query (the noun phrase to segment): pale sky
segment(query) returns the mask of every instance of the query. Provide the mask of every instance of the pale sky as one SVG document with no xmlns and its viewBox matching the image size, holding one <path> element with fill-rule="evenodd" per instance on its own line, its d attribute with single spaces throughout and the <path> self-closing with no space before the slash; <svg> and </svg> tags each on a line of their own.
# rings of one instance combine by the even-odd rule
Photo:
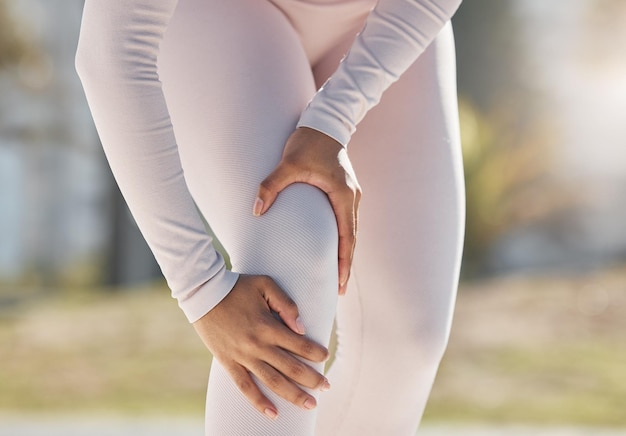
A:
<svg viewBox="0 0 626 436">
<path fill-rule="evenodd" d="M 530 63 L 538 74 L 539 85 L 548 96 L 552 111 L 548 111 L 552 116 L 562 135 L 559 147 L 560 161 L 555 169 L 561 178 L 592 178 L 607 182 L 611 181 L 626 182 L 626 32 L 624 26 L 626 19 L 626 8 L 616 8 L 622 15 L 606 19 L 598 26 L 589 25 L 588 8 L 595 0 L 564 0 L 556 1 L 534 0 L 517 0 L 516 5 L 526 24 L 524 39 L 529 48 Z"/>
</svg>

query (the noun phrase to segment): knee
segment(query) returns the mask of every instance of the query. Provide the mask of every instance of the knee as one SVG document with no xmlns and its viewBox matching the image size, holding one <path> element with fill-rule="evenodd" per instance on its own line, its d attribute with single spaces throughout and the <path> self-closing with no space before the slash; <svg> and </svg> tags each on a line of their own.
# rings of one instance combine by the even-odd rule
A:
<svg viewBox="0 0 626 436">
<path fill-rule="evenodd" d="M 404 318 L 405 322 L 401 322 L 403 317 L 397 316 L 393 318 L 393 324 L 385 335 L 379 335 L 381 339 L 377 347 L 387 351 L 379 354 L 387 358 L 394 355 L 403 361 L 410 361 L 426 369 L 436 369 L 442 359 L 448 344 L 450 329 L 449 317 L 443 316 L 433 316 L 419 311 L 409 318 Z"/>
<path fill-rule="evenodd" d="M 426 322 L 407 339 L 411 341 L 411 346 L 415 354 L 423 364 L 436 369 L 441 361 L 448 345 L 450 328 L 446 320 L 438 320 L 434 321 Z"/>
<path fill-rule="evenodd" d="M 338 287 L 337 223 L 326 195 L 315 187 L 299 183 L 290 186 L 283 191 L 267 213 L 259 218 L 266 236 L 262 236 L 263 241 L 255 253 L 249 252 L 245 256 L 253 255 L 254 259 L 249 259 L 261 273 L 270 275 L 284 291 L 291 295 L 297 304 L 309 336 L 323 344 L 328 342 L 336 310 Z"/>
<path fill-rule="evenodd" d="M 255 219 L 254 230 L 246 244 L 244 256 L 255 257 L 255 263 L 261 267 L 263 263 L 268 262 L 275 266 L 283 266 L 302 275 L 312 274 L 317 275 L 321 273 L 327 275 L 334 270 L 336 280 L 338 239 L 336 221 L 325 193 L 314 187 L 300 182 L 289 186 L 281 192 L 273 205 L 264 215 Z M 273 267 L 262 273 L 270 273 Z"/>
</svg>

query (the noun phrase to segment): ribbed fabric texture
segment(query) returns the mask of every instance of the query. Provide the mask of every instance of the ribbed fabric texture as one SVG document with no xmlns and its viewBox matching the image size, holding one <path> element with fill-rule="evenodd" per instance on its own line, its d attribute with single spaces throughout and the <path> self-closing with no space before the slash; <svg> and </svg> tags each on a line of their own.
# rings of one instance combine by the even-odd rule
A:
<svg viewBox="0 0 626 436">
<path fill-rule="evenodd" d="M 324 132 L 346 146 L 359 123 L 370 109 L 378 103 L 383 93 L 392 83 L 396 81 L 427 47 L 454 13 L 462 0 L 380 0 L 367 19 L 365 27 L 359 34 L 338 68 L 314 97 L 300 118 L 298 126 L 306 126 Z"/>
<path fill-rule="evenodd" d="M 170 18 L 177 4 L 176 0 L 112 0 L 100 1 L 92 0 L 85 3 L 76 63 L 103 147 L 116 180 L 142 233 L 154 254 L 176 299 L 190 321 L 195 321 L 206 313 L 230 291 L 238 276 L 226 270 L 223 260 L 213 247 L 187 188 L 166 104 L 158 78 L 156 62 L 160 43 Z"/>
<path fill-rule="evenodd" d="M 162 268 L 173 294 L 191 322 L 215 306 L 231 289 L 239 273 L 269 274 L 297 303 L 309 337 L 327 345 L 336 313 L 340 343 L 336 360 L 329 374 L 332 390 L 317 396 L 320 407 L 312 412 L 298 408 L 260 386 L 278 407 L 279 417 L 275 422 L 258 413 L 244 398 L 218 361 L 213 361 L 207 394 L 206 431 L 207 436 L 414 435 L 448 337 L 459 270 L 463 235 L 463 183 L 454 80 L 454 48 L 449 27 L 430 44 L 447 20 L 434 5 L 448 2 L 380 1 L 381 13 L 371 14 L 366 29 L 385 29 L 370 37 L 376 60 L 363 57 L 349 72 L 354 81 L 337 90 L 337 102 L 325 89 L 316 93 L 316 85 L 331 77 L 369 14 L 373 1 L 285 0 L 86 0 L 77 65 L 107 157 L 132 212 Z M 314 128 L 331 133 L 337 114 L 314 108 L 342 105 L 341 114 L 360 114 L 371 103 L 380 100 L 380 104 L 368 112 L 354 135 L 350 155 L 364 191 L 357 249 L 348 295 L 337 303 L 337 225 L 325 193 L 307 184 L 295 184 L 284 190 L 264 217 L 252 217 L 251 209 L 259 184 L 279 162 L 285 141 L 304 114 L 316 112 Z M 385 17 L 386 8 L 404 8 L 411 2 L 429 6 L 413 8 L 416 24 L 426 19 L 435 24 L 416 33 L 419 42 L 402 43 L 410 31 Z M 194 202 L 230 254 L 234 272 L 227 271 L 205 232 Z M 393 54 L 376 39 L 396 38 L 401 51 Z M 412 66 L 399 58 L 415 57 L 424 52 Z M 390 78 L 400 78 L 380 97 Z M 311 27 L 313 13 L 321 27 Z M 370 80 L 378 69 L 382 81 Z M 350 115 L 348 125 L 359 122 Z"/>
</svg>

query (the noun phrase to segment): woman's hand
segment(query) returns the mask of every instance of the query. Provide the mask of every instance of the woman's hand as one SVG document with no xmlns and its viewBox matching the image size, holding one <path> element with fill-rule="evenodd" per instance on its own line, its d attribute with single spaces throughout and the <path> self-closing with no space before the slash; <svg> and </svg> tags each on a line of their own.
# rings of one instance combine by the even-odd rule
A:
<svg viewBox="0 0 626 436">
<path fill-rule="evenodd" d="M 216 306 L 193 325 L 203 342 L 228 372 L 238 387 L 256 409 L 273 419 L 277 417 L 277 409 L 259 389 L 252 378 L 250 372 L 277 394 L 296 405 L 308 409 L 316 407 L 316 399 L 300 388 L 297 384 L 313 389 L 328 390 L 330 386 L 326 378 L 294 356 L 299 356 L 314 362 L 324 362 L 328 357 L 328 350 L 304 336 L 304 327 L 299 317 L 296 304 L 267 276 L 241 275 L 228 295 Z M 274 317 L 275 312 L 285 324 Z"/>
<path fill-rule="evenodd" d="M 319 131 L 305 127 L 299 127 L 291 134 L 286 143 L 281 161 L 271 174 L 261 183 L 253 209 L 255 215 L 261 215 L 269 209 L 279 193 L 289 185 L 296 182 L 303 182 L 317 187 L 326 193 L 329 199 L 337 220 L 339 240 L 338 255 L 338 269 L 339 295 L 344 294 L 349 276 L 356 239 L 358 212 L 361 190 L 344 147 L 334 139 Z"/>
</svg>

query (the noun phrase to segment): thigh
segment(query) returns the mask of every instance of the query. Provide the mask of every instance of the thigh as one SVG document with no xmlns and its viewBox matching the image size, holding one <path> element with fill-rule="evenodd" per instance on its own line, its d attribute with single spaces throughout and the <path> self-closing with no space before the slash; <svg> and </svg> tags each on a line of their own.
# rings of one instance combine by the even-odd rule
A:
<svg viewBox="0 0 626 436">
<path fill-rule="evenodd" d="M 382 295 L 368 297 L 384 300 L 374 305 L 380 310 L 413 322 L 407 333 L 424 339 L 424 332 L 430 332 L 433 344 L 443 344 L 447 335 L 459 273 L 464 234 L 465 204 L 463 172 L 457 106 L 454 46 L 451 28 L 449 24 L 419 59 L 386 93 L 378 106 L 372 109 L 360 126 L 349 148 L 364 193 L 362 203 L 358 242 L 357 275 L 371 274 L 376 287 L 386 288 Z M 371 266 L 380 264 L 382 258 L 384 263 L 373 274 Z"/>
<path fill-rule="evenodd" d="M 240 231 L 258 234 L 255 224 L 260 221 L 251 215 L 252 206 L 259 184 L 279 162 L 287 137 L 293 130 L 302 110 L 315 91 L 311 70 L 297 35 L 284 15 L 268 1 L 252 0 L 181 0 L 163 41 L 159 64 L 159 71 L 172 119 L 187 183 L 195 201 L 236 262 L 242 239 Z M 279 197 L 277 210 L 287 195 Z M 296 187 L 299 192 L 307 187 Z"/>
<path fill-rule="evenodd" d="M 318 312 L 320 324 L 331 325 L 333 314 L 326 313 L 334 304 L 335 295 L 324 291 L 332 284 L 336 292 L 336 222 L 326 196 L 315 187 L 296 183 L 283 191 L 269 211 L 261 217 L 252 216 L 252 207 L 259 184 L 279 162 L 287 137 L 293 130 L 302 110 L 315 91 L 311 69 L 298 38 L 284 14 L 268 1 L 252 0 L 180 0 L 162 44 L 158 66 L 176 137 L 187 184 L 199 208 L 231 256 L 233 270 L 244 273 L 269 274 L 291 293 L 295 293 L 295 282 L 308 276 L 294 265 L 306 261 L 309 274 L 324 268 L 315 281 L 320 289 L 319 306 L 301 307 L 305 311 L 324 310 L 323 318 Z M 298 303 L 302 296 L 293 295 Z"/>
<path fill-rule="evenodd" d="M 362 304 L 381 317 L 394 315 L 399 319 L 411 320 L 412 328 L 396 323 L 381 324 L 380 329 L 397 328 L 410 335 L 421 335 L 425 330 L 438 334 L 433 343 L 441 344 L 447 334 L 459 273 L 464 234 L 465 202 L 463 172 L 458 117 L 454 44 L 451 27 L 448 23 L 437 38 L 399 80 L 386 91 L 379 104 L 370 111 L 359 125 L 348 147 L 349 153 L 363 191 L 354 267 L 360 285 Z M 320 64 L 316 72 L 316 80 L 321 81 L 333 71 L 340 55 Z"/>
<path fill-rule="evenodd" d="M 280 159 L 286 138 L 294 128 L 300 113 L 315 90 L 312 73 L 296 34 L 283 14 L 266 0 L 181 0 L 164 37 L 158 62 L 159 72 L 178 144 L 179 151 L 188 186 L 200 209 L 216 231 L 230 226 L 233 218 L 242 214 L 249 215 L 259 182 L 273 169 Z"/>
<path fill-rule="evenodd" d="M 294 184 L 283 191 L 268 212 L 261 217 L 252 216 L 252 207 L 259 184 L 279 162 L 287 137 L 293 130 L 302 110 L 315 91 L 311 69 L 298 37 L 283 13 L 267 0 L 180 0 L 162 44 L 158 65 L 187 183 L 196 203 L 230 255 L 233 270 L 241 273 L 270 275 L 296 302 L 309 337 L 323 344 L 328 343 L 335 313 L 337 294 L 337 225 L 327 197 L 316 188 L 303 184 Z M 254 434 L 303 435 L 312 433 L 316 412 L 301 410 L 260 386 L 279 409 L 279 420 L 272 422 L 254 410 L 232 382 L 219 363 L 214 361 L 207 396 L 207 434 Z"/>
<path fill-rule="evenodd" d="M 318 435 L 351 434 L 374 435 L 382 434 L 407 435 L 415 433 L 448 337 L 458 280 L 464 232 L 464 186 L 457 114 L 453 41 L 450 28 L 446 28 L 420 58 L 383 96 L 379 105 L 370 110 L 359 126 L 349 146 L 349 154 L 363 190 L 355 256 L 347 295 L 340 300 L 337 317 L 338 357 L 328 375 L 334 390 L 329 402 L 321 404 Z M 334 58 L 318 68 L 316 80 L 323 81 L 338 59 Z"/>
</svg>

